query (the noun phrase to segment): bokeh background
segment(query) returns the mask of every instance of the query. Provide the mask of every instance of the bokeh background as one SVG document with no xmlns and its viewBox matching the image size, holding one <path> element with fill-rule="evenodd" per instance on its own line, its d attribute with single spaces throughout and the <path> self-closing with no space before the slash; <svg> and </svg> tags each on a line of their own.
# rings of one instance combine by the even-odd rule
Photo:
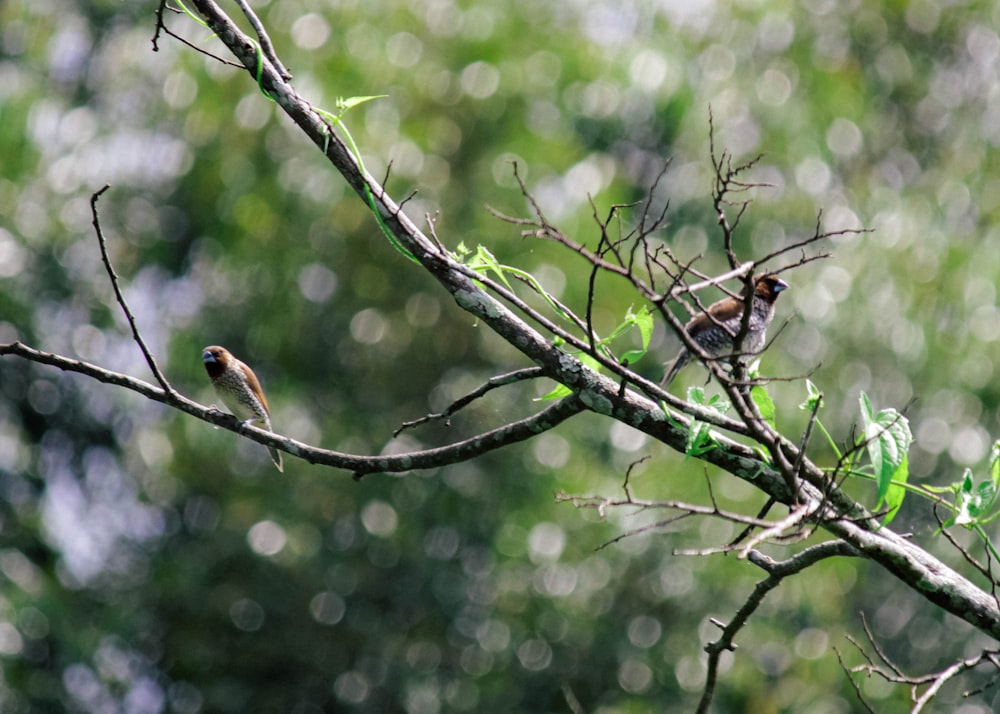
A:
<svg viewBox="0 0 1000 714">
<path fill-rule="evenodd" d="M 608 420 L 584 415 L 529 443 L 446 469 L 361 480 L 288 458 L 279 477 L 260 446 L 120 390 L 6 357 L 0 365 L 0 707 L 5 712 L 568 712 L 679 712 L 692 710 L 704 682 L 703 644 L 717 633 L 707 618 L 729 619 L 763 573 L 731 557 L 674 555 L 674 550 L 722 545 L 735 531 L 723 521 L 690 520 L 599 546 L 668 514 L 613 509 L 606 519 L 554 499 L 556 491 L 617 496 L 630 463 L 636 496 L 708 503 L 708 480 L 722 505 L 753 513 L 764 499 L 748 485 L 675 454 Z M 709 111 L 717 145 L 741 160 L 764 154 L 748 178 L 762 183 L 736 240 L 744 259 L 810 236 L 820 209 L 826 229 L 873 228 L 825 243 L 832 257 L 791 272 L 777 312 L 787 326 L 762 363 L 767 374 L 810 375 L 828 399 L 822 421 L 839 442 L 850 441 L 862 389 L 878 407 L 907 407 L 916 439 L 910 460 L 913 481 L 944 486 L 970 467 L 980 478 L 998 425 L 998 350 L 1000 51 L 995 3 L 662 1 L 286 0 L 254 3 L 301 95 L 332 112 L 339 97 L 388 95 L 352 110 L 345 119 L 373 175 L 382 176 L 420 224 L 431 215 L 445 244 L 485 245 L 504 262 L 530 271 L 569 305 L 584 309 L 587 266 L 560 248 L 526 239 L 487 212 L 528 213 L 511 171 L 515 160 L 548 217 L 579 241 L 595 240 L 592 211 L 642 199 L 669 159 L 654 202 L 671 201 L 664 242 L 708 271 L 725 266 L 710 201 Z M 513 387 L 476 403 L 451 422 L 391 435 L 401 423 L 442 407 L 494 374 L 526 366 L 523 358 L 456 307 L 430 277 L 393 250 L 357 198 L 246 75 L 162 35 L 155 52 L 153 2 L 10 0 L 0 4 L 0 342 L 17 340 L 150 380 L 101 266 L 89 208 L 90 194 L 110 183 L 99 205 L 112 255 L 144 335 L 176 388 L 208 405 L 214 401 L 198 357 L 204 344 L 222 344 L 253 365 L 267 389 L 277 431 L 328 448 L 366 454 L 445 443 L 532 412 L 550 384 Z M 863 640 L 862 611 L 881 644 L 911 673 L 937 670 L 989 643 L 861 560 L 825 563 L 771 594 L 724 664 L 716 711 L 845 713 L 861 709 L 833 651 L 860 662 L 847 637 Z M 938 536 L 926 503 L 911 498 L 894 525 L 962 567 Z M 774 383 L 779 425 L 794 439 L 805 424 L 802 381 Z M 636 300 L 624 283 L 600 280 L 597 325 L 610 330 Z M 942 690 L 940 711 L 989 712 L 998 706 L 993 690 L 961 700 L 974 675 Z M 883 712 L 905 711 L 909 690 L 862 678 L 864 695 Z M 226 56 L 223 45 L 183 14 L 167 13 L 169 26 L 201 48 Z M 656 378 L 677 342 L 659 326 L 642 372 Z M 700 382 L 704 373 L 691 366 L 673 389 Z M 860 481 L 848 487 L 871 506 L 872 489 Z M 833 458 L 819 441 L 811 452 L 821 464 Z"/>
</svg>

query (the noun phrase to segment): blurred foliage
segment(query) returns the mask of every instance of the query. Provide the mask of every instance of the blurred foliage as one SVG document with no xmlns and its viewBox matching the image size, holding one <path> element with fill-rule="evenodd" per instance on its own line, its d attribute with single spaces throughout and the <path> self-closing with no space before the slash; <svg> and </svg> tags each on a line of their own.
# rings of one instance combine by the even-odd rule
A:
<svg viewBox="0 0 1000 714">
<path fill-rule="evenodd" d="M 4 712 L 564 712 L 569 691 L 589 713 L 690 711 L 703 685 L 703 643 L 717 634 L 708 617 L 727 620 L 763 575 L 733 558 L 674 556 L 674 550 L 722 544 L 735 533 L 726 523 L 687 521 L 598 549 L 608 539 L 660 516 L 612 511 L 607 521 L 553 500 L 553 490 L 616 495 L 631 462 L 636 495 L 708 502 L 708 479 L 721 505 L 753 513 L 764 499 L 749 487 L 593 415 L 579 417 L 534 441 L 443 470 L 360 481 L 290 459 L 280 477 L 257 445 L 114 389 L 7 358 L 0 365 L 0 706 Z M 526 213 L 510 164 L 515 160 L 549 218 L 582 241 L 595 235 L 591 209 L 642 199 L 669 158 L 653 201 L 671 203 L 665 239 L 682 259 L 701 254 L 706 271 L 724 265 L 709 199 L 708 113 L 715 115 L 716 143 L 740 157 L 765 154 L 752 177 L 763 184 L 738 236 L 744 259 L 810 234 L 820 208 L 826 228 L 873 227 L 875 233 L 833 240 L 833 258 L 796 270 L 778 314 L 789 323 L 763 361 L 764 373 L 811 376 L 826 397 L 825 427 L 846 443 L 863 389 L 876 409 L 905 407 L 914 433 L 909 482 L 946 485 L 984 464 L 1000 427 L 997 380 L 1000 178 L 997 8 L 988 2 L 673 2 L 401 0 L 255 2 L 299 91 L 315 105 L 333 111 L 338 97 L 388 95 L 352 110 L 345 118 L 372 174 L 383 176 L 417 222 L 431 216 L 445 245 L 484 245 L 504 264 L 531 271 L 551 293 L 578 310 L 587 298 L 585 265 L 556 246 L 527 241 L 484 209 Z M 145 335 L 177 389 L 207 404 L 213 401 L 199 358 L 201 346 L 221 343 L 253 365 L 268 391 L 277 430 L 307 442 L 361 454 L 443 443 L 529 413 L 552 384 L 510 387 L 463 411 L 450 426 L 427 426 L 390 438 L 398 424 L 443 407 L 493 374 L 526 365 L 519 355 L 445 299 L 435 282 L 390 247 L 363 205 L 245 75 L 163 36 L 153 53 L 154 2 L 7 0 L 0 13 L 0 342 L 17 339 L 148 379 L 104 274 L 90 223 L 89 196 L 107 182 L 101 216 L 124 288 Z M 911 673 L 934 670 L 983 646 L 983 637 L 939 613 L 880 569 L 858 561 L 826 563 L 776 590 L 740 637 L 716 693 L 716 711 L 852 712 L 858 705 L 831 648 L 858 662 L 844 635 L 861 638 L 860 610 L 888 652 Z M 782 382 L 772 386 L 777 424 L 793 436 L 806 424 L 803 383 Z M 920 499 L 910 499 L 893 525 L 953 560 Z M 608 333 L 636 300 L 621 283 L 603 279 L 595 319 Z M 864 694 L 884 712 L 903 711 L 909 691 L 864 679 Z M 169 25 L 201 47 L 224 55 L 222 45 L 183 15 L 168 13 Z M 941 711 L 978 682 L 972 675 L 943 689 Z M 658 327 L 650 349 L 668 358 L 676 342 Z M 962 711 L 993 711 L 996 694 L 987 689 Z M 649 357 L 639 366 L 657 378 L 662 367 Z M 703 374 L 694 366 L 680 380 L 695 385 Z M 817 460 L 833 456 L 817 439 Z"/>
</svg>

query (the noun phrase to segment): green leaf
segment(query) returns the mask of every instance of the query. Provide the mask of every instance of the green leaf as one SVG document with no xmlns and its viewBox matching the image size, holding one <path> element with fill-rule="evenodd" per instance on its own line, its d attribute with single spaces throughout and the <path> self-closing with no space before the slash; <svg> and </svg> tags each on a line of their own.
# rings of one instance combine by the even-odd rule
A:
<svg viewBox="0 0 1000 714">
<path fill-rule="evenodd" d="M 478 245 L 475 253 L 467 263 L 468 266 L 479 273 L 485 273 L 492 272 L 506 287 L 511 288 L 510 284 L 507 280 L 503 267 L 492 253 L 484 245 Z"/>
<path fill-rule="evenodd" d="M 982 481 L 978 485 L 974 484 L 972 471 L 967 468 L 963 474 L 962 482 L 953 485 L 956 493 L 955 517 L 944 525 L 961 525 L 968 528 L 977 525 L 981 525 L 994 519 L 997 514 L 990 516 L 1000 491 L 992 477 L 995 461 L 991 453 L 991 479 Z"/>
<path fill-rule="evenodd" d="M 959 525 L 968 526 L 976 522 L 981 511 L 981 505 L 976 497 L 974 490 L 973 475 L 971 469 L 965 468 L 962 481 L 956 494 L 957 498 L 955 506 L 956 514 L 951 523 Z"/>
<path fill-rule="evenodd" d="M 641 348 L 630 350 L 621 355 L 620 359 L 623 363 L 634 364 L 640 360 L 647 353 L 654 327 L 654 321 L 652 311 L 648 306 L 644 306 L 638 312 L 634 312 L 631 305 L 627 310 L 623 326 L 629 331 L 633 328 L 638 329 L 641 342 Z"/>
<path fill-rule="evenodd" d="M 762 418 L 770 425 L 772 429 L 776 429 L 776 410 L 774 402 L 766 388 L 761 385 L 756 385 L 751 388 L 751 397 L 757 408 Z"/>
<path fill-rule="evenodd" d="M 685 453 L 689 456 L 697 457 L 718 447 L 711 434 L 711 428 L 709 424 L 693 419 L 690 424 L 687 441 L 685 445 Z"/>
<path fill-rule="evenodd" d="M 717 448 L 718 445 L 711 433 L 711 425 L 693 418 L 689 425 L 685 449 L 686 455 L 697 457 Z M 725 413 L 731 407 L 730 403 L 717 393 L 706 398 L 705 388 L 698 386 L 690 386 L 687 393 L 687 401 L 713 410 L 721 414 Z"/>
<path fill-rule="evenodd" d="M 1000 490 L 1000 440 L 996 440 L 993 444 L 991 449 L 989 465 L 991 480 L 995 491 Z"/>
<path fill-rule="evenodd" d="M 807 396 L 805 401 L 798 406 L 800 410 L 812 412 L 822 406 L 823 394 L 811 380 L 806 379 Z M 870 403 L 868 406 L 870 413 Z M 866 399 L 868 398 L 861 395 Z"/>
<path fill-rule="evenodd" d="M 512 275 L 526 283 L 545 300 L 552 310 L 565 319 L 570 319 L 570 315 L 566 311 L 542 286 L 538 280 L 530 273 L 521 269 L 502 264 L 498 260 L 485 246 L 479 245 L 473 255 L 462 243 L 452 257 L 462 262 L 475 271 L 481 274 L 492 272 L 508 289 L 513 290 L 507 276 Z"/>
<path fill-rule="evenodd" d="M 536 401 L 546 401 L 558 399 L 572 394 L 572 390 L 563 384 L 558 384 L 552 391 L 536 399 Z M 600 371 L 600 365 L 591 355 L 578 353 L 573 355 L 585 365 L 595 371 Z"/>
<path fill-rule="evenodd" d="M 912 435 L 907 418 L 891 407 L 874 414 L 870 400 L 863 391 L 860 397 L 860 406 L 864 438 L 867 452 L 871 461 L 877 486 L 878 494 L 876 509 L 886 505 L 892 510 L 885 520 L 886 524 L 894 517 L 905 495 L 906 490 L 904 485 L 908 478 L 908 452 L 912 442 Z"/>
<path fill-rule="evenodd" d="M 390 95 L 369 95 L 367 96 L 359 96 L 347 98 L 338 98 L 336 102 L 337 106 L 341 113 L 338 118 L 343 116 L 347 111 L 362 104 L 376 99 L 388 97 Z"/>
<path fill-rule="evenodd" d="M 196 22 L 204 27 L 209 27 L 207 23 L 202 18 L 195 14 L 185 6 L 182 0 L 177 0 L 177 4 L 183 11 L 186 14 Z"/>
<path fill-rule="evenodd" d="M 861 392 L 859 402 L 860 400 L 861 415 L 865 427 L 873 421 L 873 408 L 869 399 L 866 393 Z"/>
<path fill-rule="evenodd" d="M 337 100 L 338 106 L 345 107 L 340 115 L 334 115 L 329 112 L 314 106 L 314 111 L 338 127 L 343 132 L 345 140 L 359 166 L 363 173 L 366 173 L 361 153 L 346 125 L 342 120 L 342 116 L 347 110 L 356 105 L 382 95 L 374 95 L 366 97 L 356 97 Z M 365 183 L 364 188 L 365 197 L 375 219 L 384 235 L 394 248 L 415 263 L 419 263 L 418 259 L 412 254 L 392 232 L 381 215 L 375 197 L 367 183 Z M 329 135 L 323 148 L 324 154 L 328 152 Z"/>
<path fill-rule="evenodd" d="M 572 390 L 560 383 L 550 392 L 536 399 L 536 401 L 546 401 L 558 399 L 572 394 Z"/>
<path fill-rule="evenodd" d="M 888 525 L 896 516 L 907 492 L 907 490 L 904 485 L 907 481 L 908 477 L 908 455 L 904 455 L 903 461 L 897 469 L 887 490 L 884 499 L 884 504 L 888 511 L 883 521 L 883 525 Z"/>
</svg>

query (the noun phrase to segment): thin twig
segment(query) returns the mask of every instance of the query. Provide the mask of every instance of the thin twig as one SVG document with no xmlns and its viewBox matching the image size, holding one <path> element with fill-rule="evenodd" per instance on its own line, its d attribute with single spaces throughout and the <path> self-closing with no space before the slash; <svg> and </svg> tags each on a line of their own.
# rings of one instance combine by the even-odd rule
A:
<svg viewBox="0 0 1000 714">
<path fill-rule="evenodd" d="M 178 14 L 179 11 L 167 6 L 167 0 L 160 0 L 156 13 L 156 27 L 154 35 L 152 39 L 153 51 L 159 51 L 158 41 L 161 31 L 168 36 L 173 38 L 195 51 L 221 63 L 232 67 L 243 68 L 243 65 L 214 54 L 196 45 L 185 38 L 175 33 L 165 24 L 163 14 L 165 10 L 170 10 Z"/>
<path fill-rule="evenodd" d="M 690 284 L 680 284 L 669 292 L 671 298 L 676 298 L 684 294 L 694 293 L 709 287 L 717 287 L 724 290 L 722 283 L 738 278 L 744 278 L 751 273 L 756 264 L 754 261 L 748 261 L 739 265 L 735 268 L 725 273 Z M 735 295 L 726 291 L 731 296 Z"/>
<path fill-rule="evenodd" d="M 758 545 L 772 538 L 780 536 L 786 531 L 799 525 L 813 514 L 818 504 L 805 503 L 796 507 L 784 518 L 749 538 L 739 552 L 738 557 L 743 560 L 748 557 Z"/>
<path fill-rule="evenodd" d="M 291 73 L 285 68 L 278 58 L 271 40 L 263 25 L 246 0 L 235 0 L 235 1 L 249 21 L 257 36 L 260 44 L 261 49 L 267 59 L 274 67 L 284 81 L 289 81 L 292 77 Z"/>
<path fill-rule="evenodd" d="M 518 370 L 502 375 L 492 377 L 476 389 L 451 403 L 443 412 L 429 414 L 415 420 L 405 422 L 392 433 L 396 437 L 405 430 L 432 421 L 444 419 L 450 426 L 450 418 L 457 412 L 475 400 L 485 395 L 491 390 L 518 382 L 545 376 L 542 368 L 535 367 Z"/>
<path fill-rule="evenodd" d="M 833 649 L 842 670 L 846 675 L 848 680 L 852 686 L 860 702 L 870 714 L 878 714 L 868 703 L 864 696 L 860 686 L 851 675 L 853 673 L 852 669 L 848 668 L 838 648 L 834 647 Z M 857 643 L 851 641 L 857 648 Z"/>
<path fill-rule="evenodd" d="M 568 683 L 564 682 L 561 687 L 564 698 L 570 710 L 571 714 L 585 714 L 585 711 L 579 700 Z"/>
<path fill-rule="evenodd" d="M 753 591 L 727 625 L 718 624 L 722 632 L 717 640 L 706 645 L 704 649 L 708 654 L 706 679 L 702 696 L 696 711 L 700 714 L 707 712 L 714 694 L 720 659 L 723 652 L 735 650 L 734 636 L 743 628 L 769 592 L 776 588 L 785 578 L 798 573 L 823 559 L 832 557 L 858 555 L 856 551 L 843 541 L 835 540 L 814 545 L 784 561 L 776 561 L 756 551 L 750 555 L 750 561 L 767 572 L 769 576 L 757 583 Z"/>
<path fill-rule="evenodd" d="M 105 239 L 102 230 L 97 209 L 97 203 L 101 195 L 111 187 L 106 185 L 91 196 L 90 202 L 93 220 L 92 222 L 99 242 L 102 260 L 108 274 L 118 302 L 122 309 L 129 323 L 133 336 L 154 376 L 168 397 L 172 396 L 176 393 L 158 366 L 154 357 L 142 337 L 133 314 L 129 307 L 120 287 L 119 280 L 108 253 Z"/>
</svg>

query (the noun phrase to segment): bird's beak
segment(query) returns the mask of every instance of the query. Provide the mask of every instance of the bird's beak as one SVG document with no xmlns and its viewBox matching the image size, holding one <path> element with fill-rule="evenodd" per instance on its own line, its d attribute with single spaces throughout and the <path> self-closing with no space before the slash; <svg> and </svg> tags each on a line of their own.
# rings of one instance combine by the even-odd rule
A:
<svg viewBox="0 0 1000 714">
<path fill-rule="evenodd" d="M 203 363 L 214 363 L 217 361 L 213 354 L 206 349 L 202 354 Z"/>
<path fill-rule="evenodd" d="M 780 279 L 777 279 L 773 288 L 775 293 L 778 293 L 790 287 L 788 283 Z"/>
</svg>

